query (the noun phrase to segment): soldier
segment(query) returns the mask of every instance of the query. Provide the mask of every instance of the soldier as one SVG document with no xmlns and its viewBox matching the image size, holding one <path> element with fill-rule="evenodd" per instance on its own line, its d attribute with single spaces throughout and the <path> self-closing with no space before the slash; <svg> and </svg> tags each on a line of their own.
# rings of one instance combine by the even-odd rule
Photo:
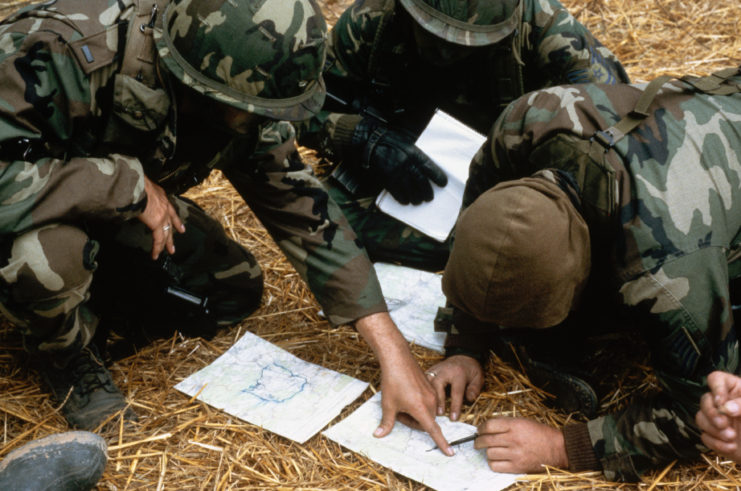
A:
<svg viewBox="0 0 741 491">
<path fill-rule="evenodd" d="M 413 144 L 437 108 L 443 110 L 484 135 L 505 106 L 525 92 L 557 84 L 592 82 L 613 83 L 629 81 L 616 57 L 598 41 L 556 0 L 356 0 L 341 16 L 332 29 L 325 78 L 329 94 L 321 114 L 299 128 L 299 142 L 318 151 L 338 165 L 326 185 L 366 247 L 372 260 L 397 262 L 429 270 L 443 269 L 450 245 L 428 237 L 377 210 L 373 204 L 379 191 L 385 187 L 399 202 L 417 204 L 433 198 L 431 182 L 444 187 L 446 180 L 444 173 Z"/>
<path fill-rule="evenodd" d="M 0 26 L 0 139 L 3 265 L 0 269 L 2 310 L 22 331 L 26 348 L 43 361 L 40 372 L 59 401 L 66 401 L 62 412 L 73 427 L 93 428 L 127 404 L 91 342 L 97 327 L 156 329 L 158 324 L 193 325 L 200 331 L 241 321 L 259 305 L 263 274 L 251 253 L 227 236 L 221 226 L 193 203 L 177 196 L 219 168 L 252 208 L 312 290 L 332 325 L 353 323 L 378 356 L 382 371 L 384 414 L 377 436 L 390 432 L 398 412 L 412 417 L 450 452 L 434 419 L 435 395 L 388 314 L 372 265 L 338 208 L 296 152 L 293 127 L 286 121 L 304 119 L 320 108 L 325 94 L 321 73 L 325 55 L 326 25 L 314 0 L 190 1 L 133 0 L 98 2 L 59 0 L 22 9 Z"/>
<path fill-rule="evenodd" d="M 621 409 L 558 429 L 524 418 L 492 418 L 480 425 L 476 448 L 486 448 L 491 469 L 503 472 L 539 471 L 544 464 L 577 471 L 602 470 L 609 480 L 637 480 L 645 470 L 665 466 L 672 461 L 696 458 L 703 449 L 694 419 L 711 370 L 734 372 L 740 367 L 729 282 L 741 276 L 738 251 L 741 247 L 741 133 L 741 70 L 729 69 L 707 78 L 657 79 L 645 88 L 591 84 L 556 87 L 530 93 L 511 105 L 493 127 L 488 140 L 474 159 L 442 287 L 453 309 L 448 358 L 427 372 L 441 399 L 451 385 L 451 415 L 457 418 L 464 395 L 471 401 L 481 390 L 484 336 L 533 339 L 555 328 L 564 341 L 550 345 L 550 355 L 562 364 L 549 364 L 554 393 L 566 396 L 569 388 L 577 406 L 597 410 L 597 400 L 590 382 L 561 367 L 590 365 L 562 348 L 600 330 L 606 317 L 620 330 L 635 329 L 642 338 L 633 338 L 630 350 L 645 341 L 660 389 L 634 398 Z M 523 341 L 514 347 L 528 355 L 531 346 Z M 524 363 L 537 369 L 545 366 L 536 358 Z"/>
</svg>

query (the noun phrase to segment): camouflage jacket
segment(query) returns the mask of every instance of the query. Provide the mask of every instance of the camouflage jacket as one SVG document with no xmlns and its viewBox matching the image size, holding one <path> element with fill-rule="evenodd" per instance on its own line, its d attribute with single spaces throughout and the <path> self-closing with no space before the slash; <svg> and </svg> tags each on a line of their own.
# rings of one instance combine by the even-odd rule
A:
<svg viewBox="0 0 741 491">
<path fill-rule="evenodd" d="M 329 94 L 323 113 L 299 129 L 299 141 L 335 161 L 342 160 L 350 150 L 350 136 L 358 118 L 346 114 L 374 116 L 419 135 L 436 109 L 441 109 L 483 134 L 487 133 L 496 118 L 507 104 L 525 92 L 557 84 L 591 82 L 615 83 L 628 81 L 628 76 L 615 56 L 606 48 L 556 0 L 522 0 L 515 14 L 520 18 L 519 26 L 513 34 L 496 44 L 475 49 L 472 55 L 453 66 L 435 67 L 419 58 L 412 36 L 411 17 L 396 0 L 356 0 L 341 16 L 332 29 L 325 78 Z"/>
<path fill-rule="evenodd" d="M 696 458 L 702 448 L 694 419 L 702 393 L 707 392 L 706 375 L 713 370 L 738 371 L 739 357 L 728 282 L 741 277 L 741 131 L 741 72 L 721 86 L 729 89 L 730 95 L 708 95 L 677 79 L 665 85 L 653 101 L 643 122 L 612 147 L 590 140 L 597 130 L 606 130 L 633 110 L 642 91 L 638 87 L 591 84 L 556 87 L 527 94 L 509 107 L 495 124 L 489 138 L 473 161 L 465 193 L 464 208 L 495 183 L 534 174 L 556 181 L 579 202 L 592 239 L 592 272 L 588 289 L 598 293 L 605 305 L 611 305 L 626 325 L 638 328 L 649 346 L 653 367 L 661 388 L 658 393 L 635 398 L 625 409 L 564 430 L 567 446 L 591 446 L 595 457 L 587 468 L 602 468 L 610 480 L 634 480 L 646 469 L 665 466 L 674 459 Z"/>
<path fill-rule="evenodd" d="M 213 168 L 220 168 L 264 224 L 307 283 L 334 325 L 345 323 L 386 308 L 372 266 L 338 207 L 331 201 L 310 168 L 302 163 L 295 148 L 294 129 L 288 122 L 267 122 L 254 135 L 232 139 L 195 121 L 178 121 L 171 84 L 164 68 L 156 71 L 157 55 L 152 38 L 152 0 L 112 0 L 93 2 L 82 0 L 59 0 L 40 6 L 24 8 L 0 25 L 0 159 L 3 171 L 0 177 L 0 232 L 5 238 L 48 223 L 62 221 L 83 225 L 88 221 L 128 220 L 137 217 L 146 204 L 143 175 L 162 185 L 169 193 L 180 193 L 204 179 Z M 133 74 L 126 73 L 123 53 L 133 44 L 132 32 L 142 26 L 134 54 L 143 70 Z"/>
</svg>

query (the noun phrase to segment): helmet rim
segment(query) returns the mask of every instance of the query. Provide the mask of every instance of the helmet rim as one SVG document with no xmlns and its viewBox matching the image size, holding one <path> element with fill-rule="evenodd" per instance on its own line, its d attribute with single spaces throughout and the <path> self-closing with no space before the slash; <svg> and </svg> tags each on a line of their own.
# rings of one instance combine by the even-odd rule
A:
<svg viewBox="0 0 741 491">
<path fill-rule="evenodd" d="M 520 22 L 522 8 L 522 0 L 518 0 L 510 16 L 502 21 L 494 24 L 476 24 L 462 21 L 437 10 L 424 2 L 424 0 L 399 0 L 401 4 L 423 28 L 434 35 L 454 44 L 473 47 L 490 45 L 500 42 L 515 31 Z"/>
</svg>

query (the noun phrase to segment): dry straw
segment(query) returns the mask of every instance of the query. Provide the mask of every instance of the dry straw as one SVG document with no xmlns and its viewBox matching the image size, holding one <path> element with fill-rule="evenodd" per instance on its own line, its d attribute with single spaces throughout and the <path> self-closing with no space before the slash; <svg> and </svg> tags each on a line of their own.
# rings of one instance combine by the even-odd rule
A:
<svg viewBox="0 0 741 491">
<path fill-rule="evenodd" d="M 135 489 L 425 489 L 421 485 L 353 453 L 318 435 L 302 446 L 245 423 L 172 389 L 177 382 L 213 361 L 248 330 L 306 360 L 369 382 L 371 386 L 361 400 L 380 388 L 380 371 L 367 346 L 351 328 L 331 329 L 319 315 L 314 298 L 230 184 L 217 173 L 188 194 L 225 225 L 230 236 L 251 248 L 265 271 L 265 291 L 262 307 L 249 320 L 222 332 L 210 341 L 173 335 L 112 364 L 113 377 L 139 415 L 139 422 L 129 428 L 115 421 L 100 432 L 108 440 L 110 461 L 98 487 L 112 490 Z M 661 74 L 704 74 L 741 63 L 741 2 L 734 0 L 597 0 L 586 2 L 567 0 L 564 5 L 622 60 L 634 81 L 645 81 Z M 30 367 L 16 331 L 6 323 L 0 326 L 0 457 L 32 439 L 68 429 L 58 410 L 40 386 L 38 376 Z M 674 463 L 645 476 L 642 485 L 621 485 L 605 482 L 599 473 L 575 474 L 548 468 L 517 483 L 512 489 L 739 489 L 741 476 L 733 464 L 710 454 L 693 465 Z M 519 371 L 495 359 L 487 367 L 485 392 L 464 411 L 463 419 L 475 425 L 490 415 L 527 416 L 559 427 L 572 417 L 547 407 L 548 395 L 532 386 Z M 632 394 L 656 389 L 649 368 L 641 366 L 616 381 L 616 388 L 601 401 L 606 409 L 622 405 Z M 345 0 L 327 0 L 321 3 L 331 25 L 349 2 Z M 419 347 L 411 348 L 423 367 L 439 361 L 439 355 Z M 0 3 L 0 14 L 6 15 L 17 2 Z M 301 150 L 308 162 L 317 163 L 311 151 Z M 345 410 L 341 418 L 358 406 L 360 400 Z"/>
</svg>

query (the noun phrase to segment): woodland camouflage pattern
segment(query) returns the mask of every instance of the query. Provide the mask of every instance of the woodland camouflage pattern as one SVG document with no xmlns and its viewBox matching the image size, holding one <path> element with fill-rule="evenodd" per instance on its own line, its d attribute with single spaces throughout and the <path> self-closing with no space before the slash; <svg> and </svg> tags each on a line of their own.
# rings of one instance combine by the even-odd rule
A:
<svg viewBox="0 0 741 491">
<path fill-rule="evenodd" d="M 629 79 L 615 56 L 589 33 L 557 0 L 523 0 L 521 24 L 514 35 L 493 46 L 474 51 L 474 55 L 452 67 L 438 68 L 420 60 L 411 36 L 410 20 L 405 10 L 393 0 L 356 0 L 341 16 L 331 31 L 328 58 L 329 69 L 325 74 L 328 90 L 346 101 L 353 110 L 335 111 L 339 113 L 358 113 L 365 109 L 371 109 L 391 123 L 418 133 L 422 130 L 436 109 L 440 108 L 482 133 L 487 133 L 496 118 L 506 104 L 525 92 L 555 84 L 591 82 L 615 83 Z M 313 124 L 313 131 L 318 130 L 317 123 L 327 124 L 330 137 L 337 116 L 324 112 Z M 504 64 L 521 67 L 523 75 L 510 78 L 512 69 Z M 331 151 L 331 138 L 321 150 Z"/>
<path fill-rule="evenodd" d="M 482 46 L 495 43 L 512 33 L 520 20 L 522 0 L 398 0 L 416 21 L 428 31 L 449 42 L 466 46 Z"/>
<path fill-rule="evenodd" d="M 120 73 L 122 53 L 132 30 L 150 19 L 151 1 L 139 14 L 133 0 L 115 1 L 59 0 L 47 6 L 26 8 L 0 26 L 0 160 L 4 172 L 0 176 L 0 242 L 4 257 L 0 275 L 0 302 L 5 312 L 24 332 L 29 350 L 74 351 L 88 343 L 110 299 L 98 294 L 98 272 L 112 269 L 103 262 L 122 249 L 139 259 L 123 270 L 136 277 L 138 270 L 151 270 L 151 238 L 141 225 L 137 232 L 118 233 L 141 224 L 135 219 L 145 207 L 144 174 L 175 195 L 200 182 L 214 168 L 221 169 L 248 203 L 307 282 L 334 326 L 386 309 L 372 266 L 344 217 L 295 150 L 293 127 L 288 122 L 266 121 L 254 135 L 233 138 L 190 117 L 179 122 L 175 133 L 171 86 L 156 77 L 135 77 Z M 220 324 L 233 322 L 249 314 L 260 302 L 261 270 L 250 253 L 226 237 L 220 226 L 193 205 L 173 198 L 188 232 L 175 235 L 177 273 L 167 272 L 184 288 L 213 294 L 212 314 Z M 139 57 L 155 61 L 157 52 L 148 26 L 149 36 Z M 136 315 L 135 305 L 125 306 L 128 292 L 123 287 L 114 292 L 118 306 Z M 260 25 L 267 34 L 275 33 L 276 24 L 267 17 Z M 273 96 L 272 87 L 259 95 Z M 295 0 L 296 10 L 307 1 Z"/>
<path fill-rule="evenodd" d="M 592 295 L 581 304 L 598 303 L 611 311 L 617 308 L 626 326 L 635 326 L 642 332 L 651 350 L 654 369 L 663 391 L 635 400 L 623 410 L 587 422 L 593 448 L 609 480 L 635 480 L 642 471 L 665 466 L 673 460 L 695 458 L 702 449 L 694 419 L 701 396 L 707 389 L 705 376 L 714 369 L 738 373 L 739 357 L 728 282 L 741 277 L 741 121 L 741 93 L 723 96 L 701 94 L 676 79 L 664 87 L 650 108 L 650 117 L 609 151 L 590 139 L 597 130 L 605 130 L 634 108 L 641 91 L 636 87 L 592 84 L 555 87 L 528 94 L 509 107 L 496 123 L 486 144 L 473 160 L 464 200 L 464 208 L 496 183 L 534 174 L 558 183 L 579 201 L 592 237 Z M 741 84 L 741 72 L 730 83 Z"/>
<path fill-rule="evenodd" d="M 379 190 L 367 185 L 374 177 L 363 174 L 349 137 L 360 117 L 380 117 L 392 127 L 404 129 L 414 135 L 420 134 L 437 108 L 441 109 L 484 135 L 507 104 L 526 92 L 557 84 L 592 82 L 615 83 L 628 81 L 627 75 L 613 53 L 606 48 L 556 0 L 522 0 L 517 13 L 520 19 L 515 32 L 496 44 L 474 48 L 469 57 L 451 66 L 438 67 L 421 59 L 412 38 L 412 19 L 405 9 L 394 0 L 356 0 L 341 16 L 331 31 L 327 70 L 325 76 L 329 94 L 324 110 L 308 124 L 299 125 L 299 141 L 341 166 L 334 173 L 340 182 L 356 181 L 362 183 L 356 190 L 351 184 L 342 184 L 348 189 L 331 191 L 370 253 L 372 260 L 395 260 L 397 253 L 412 259 L 405 264 L 436 270 L 444 267 L 448 245 L 439 243 L 380 213 L 372 205 Z M 338 104 L 332 96 L 340 98 L 347 104 Z M 342 186 L 329 181 L 329 186 Z"/>
<path fill-rule="evenodd" d="M 169 4 L 165 13 L 164 28 L 155 31 L 160 57 L 175 77 L 185 84 L 222 102 L 275 119 L 294 120 L 306 119 L 321 108 L 324 98 L 321 76 L 326 50 L 326 25 L 320 10 L 312 0 L 293 0 L 293 10 L 286 8 L 286 0 L 264 0 L 252 2 L 250 8 L 238 8 L 235 2 L 219 0 L 199 1 L 185 0 Z"/>
</svg>

